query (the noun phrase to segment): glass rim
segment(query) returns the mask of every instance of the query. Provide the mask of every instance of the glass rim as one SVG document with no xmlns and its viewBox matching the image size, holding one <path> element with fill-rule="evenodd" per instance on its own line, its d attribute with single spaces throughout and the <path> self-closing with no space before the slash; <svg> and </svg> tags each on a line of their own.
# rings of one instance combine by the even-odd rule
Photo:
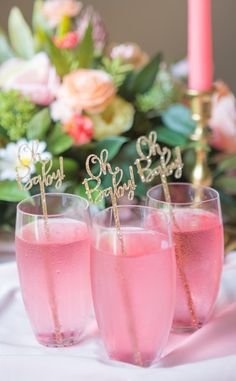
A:
<svg viewBox="0 0 236 381">
<path fill-rule="evenodd" d="M 44 217 L 43 211 L 42 213 L 32 213 L 21 210 L 22 205 L 25 204 L 31 200 L 33 200 L 39 198 L 41 199 L 41 195 L 39 192 L 38 194 L 28 197 L 18 203 L 16 208 L 17 212 L 26 215 L 31 216 Z M 78 195 L 67 193 L 51 192 L 53 193 L 45 193 L 45 197 L 57 196 L 57 197 L 61 196 L 66 196 L 73 199 L 73 198 L 78 200 L 78 199 L 84 203 L 83 208 L 84 210 L 88 210 L 89 206 L 89 201 L 84 198 Z M 47 214 L 48 219 L 49 218 L 57 216 L 62 216 L 66 214 L 64 213 L 58 213 L 52 214 L 51 213 Z"/>
<path fill-rule="evenodd" d="M 117 205 L 117 208 L 120 209 L 126 208 L 135 209 L 143 209 L 153 211 L 157 213 L 161 212 L 160 211 L 160 208 L 158 211 L 155 207 L 147 205 L 135 205 L 126 204 L 122 205 Z M 113 207 L 111 206 L 100 211 L 92 217 L 92 225 L 96 224 L 98 226 L 103 226 L 102 223 L 99 223 L 98 218 L 102 216 L 102 214 L 104 214 L 108 212 L 113 212 Z M 171 220 L 169 215 L 163 212 L 164 218 L 166 219 L 166 223 L 171 226 Z"/>
<path fill-rule="evenodd" d="M 202 185 L 195 185 L 191 183 L 185 182 L 170 182 L 172 183 L 168 183 L 168 186 L 174 185 L 175 186 L 188 186 L 194 189 L 203 189 L 211 191 L 216 195 L 213 197 L 211 197 L 206 200 L 202 200 L 197 202 L 193 200 L 194 201 L 186 202 L 169 202 L 161 200 L 159 200 L 151 196 L 150 193 L 154 190 L 158 188 L 163 188 L 163 184 L 158 184 L 147 191 L 146 196 L 148 201 L 149 198 L 152 201 L 154 201 L 163 205 L 169 205 L 176 206 L 174 205 L 181 206 L 189 206 L 195 204 L 199 205 L 207 203 L 214 201 L 219 201 L 220 197 L 218 191 L 211 187 Z"/>
</svg>

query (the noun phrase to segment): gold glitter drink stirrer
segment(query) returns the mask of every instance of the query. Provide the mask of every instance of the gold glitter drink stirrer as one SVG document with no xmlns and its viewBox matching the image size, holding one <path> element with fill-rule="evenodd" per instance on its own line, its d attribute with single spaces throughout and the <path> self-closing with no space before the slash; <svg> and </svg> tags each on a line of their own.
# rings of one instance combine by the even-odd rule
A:
<svg viewBox="0 0 236 381">
<path fill-rule="evenodd" d="M 157 141 L 157 134 L 153 130 L 148 137 L 142 136 L 137 140 L 136 147 L 137 153 L 139 154 L 139 158 L 135 162 L 139 176 L 144 183 L 148 183 L 158 176 L 160 177 L 163 188 L 165 200 L 170 206 L 170 210 L 171 218 L 176 229 L 177 234 L 173 233 L 175 245 L 176 262 L 177 268 L 185 294 L 186 299 L 191 318 L 191 322 L 194 329 L 198 327 L 198 323 L 195 310 L 190 287 L 183 267 L 184 263 L 183 259 L 184 247 L 182 247 L 181 241 L 178 237 L 178 232 L 180 232 L 180 229 L 176 220 L 174 212 L 171 205 L 171 198 L 167 181 L 167 177 L 174 174 L 175 178 L 180 178 L 182 174 L 183 163 L 182 161 L 180 147 L 175 147 L 175 161 L 170 162 L 172 154 L 171 150 L 166 147 L 161 148 Z M 152 158 L 157 156 L 159 156 L 160 160 L 157 166 L 153 167 L 152 164 Z"/>
<path fill-rule="evenodd" d="M 51 159 L 43 160 L 38 152 L 38 143 L 36 140 L 31 144 L 24 143 L 19 147 L 18 154 L 18 164 L 16 169 L 19 188 L 28 191 L 34 186 L 39 185 L 40 189 L 41 200 L 46 238 L 49 242 L 50 236 L 50 232 L 48 222 L 48 214 L 45 193 L 45 187 L 50 186 L 55 182 L 55 188 L 59 190 L 65 177 L 62 157 L 59 158 L 59 163 L 60 167 L 55 171 L 51 172 L 51 170 L 53 163 Z M 60 320 L 58 314 L 57 304 L 55 292 L 55 287 L 52 276 L 49 256 L 45 254 L 43 256 L 47 286 L 49 297 L 49 303 L 55 331 L 55 340 L 57 345 L 59 346 L 63 345 L 63 337 L 62 337 Z M 31 178 L 30 179 L 31 167 L 37 163 L 41 164 L 41 173 Z M 20 176 L 20 168 L 25 170 L 23 176 Z"/>
<path fill-rule="evenodd" d="M 121 252 L 123 256 L 127 255 L 124 239 L 122 233 L 120 222 L 119 213 L 117 205 L 117 199 L 122 198 L 126 192 L 128 195 L 128 199 L 131 200 L 134 198 L 134 192 L 136 188 L 136 185 L 134 177 L 133 167 L 129 165 L 129 172 L 130 178 L 126 183 L 122 182 L 123 178 L 123 171 L 121 168 L 117 167 L 113 170 L 108 160 L 108 149 L 103 149 L 100 154 L 100 157 L 94 154 L 89 155 L 86 161 L 86 168 L 89 178 L 84 179 L 83 184 L 84 184 L 89 201 L 97 203 L 103 199 L 110 196 L 111 200 L 116 231 L 120 244 Z M 134 353 L 134 362 L 138 365 L 142 366 L 143 364 L 141 355 L 139 348 L 135 325 L 135 320 L 132 311 L 132 306 L 129 294 L 128 295 L 126 286 L 127 280 L 125 274 L 121 266 L 121 262 L 117 264 L 117 269 L 122 292 L 127 311 L 128 326 L 129 328 L 132 345 Z M 111 175 L 111 186 L 104 189 L 100 188 L 102 181 L 101 177 Z M 91 166 L 95 167 L 93 170 L 99 168 L 98 175 L 92 172 Z"/>
</svg>

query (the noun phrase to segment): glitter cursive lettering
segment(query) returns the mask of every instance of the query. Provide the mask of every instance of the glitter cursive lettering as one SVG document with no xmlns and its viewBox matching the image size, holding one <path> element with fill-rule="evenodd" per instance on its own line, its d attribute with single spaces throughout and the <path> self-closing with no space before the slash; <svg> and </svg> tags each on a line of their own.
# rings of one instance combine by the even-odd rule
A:
<svg viewBox="0 0 236 381">
<path fill-rule="evenodd" d="M 175 155 L 175 159 L 171 162 L 172 153 L 170 149 L 166 147 L 161 148 L 159 144 L 156 142 L 157 138 L 157 134 L 154 131 L 150 133 L 148 137 L 142 136 L 138 139 L 136 144 L 136 148 L 139 158 L 135 160 L 135 164 L 137 168 L 137 171 L 143 183 L 148 183 L 154 180 L 155 177 L 160 176 L 162 181 L 167 177 L 173 174 L 176 178 L 180 178 L 182 175 L 182 171 L 183 165 L 180 148 L 176 147 L 174 151 Z M 157 157 L 158 155 L 160 159 L 157 165 L 153 165 L 153 157 Z"/>
<path fill-rule="evenodd" d="M 123 182 L 123 178 L 124 174 L 121 168 L 117 167 L 113 170 L 108 160 L 108 150 L 105 149 L 101 151 L 99 158 L 96 154 L 89 155 L 86 161 L 86 171 L 90 177 L 83 180 L 83 184 L 85 187 L 88 198 L 91 202 L 99 203 L 103 199 L 110 196 L 113 204 L 118 199 L 124 196 L 126 192 L 128 195 L 128 199 L 131 200 L 134 198 L 134 193 L 136 186 L 134 176 L 133 167 L 129 165 L 129 174 L 130 176 L 127 182 Z M 111 175 L 111 186 L 101 189 L 102 181 L 101 176 Z M 97 174 L 93 172 L 94 168 L 99 170 Z M 95 166 L 92 171 L 91 166 Z"/>
</svg>

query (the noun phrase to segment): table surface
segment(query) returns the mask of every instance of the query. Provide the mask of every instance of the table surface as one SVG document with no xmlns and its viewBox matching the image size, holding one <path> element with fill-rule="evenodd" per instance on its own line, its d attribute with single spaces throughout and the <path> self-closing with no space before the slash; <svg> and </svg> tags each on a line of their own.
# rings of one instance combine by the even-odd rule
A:
<svg viewBox="0 0 236 381">
<path fill-rule="evenodd" d="M 24 308 L 20 293 L 15 261 L 0 264 L 0 381 L 7 381 L 140 381 L 236 381 L 236 253 L 231 253 L 226 259 L 224 267 L 220 291 L 215 311 L 209 323 L 195 333 L 182 335 L 171 334 L 165 355 L 157 365 L 145 369 L 130 365 L 109 360 L 105 356 L 104 349 L 98 334 L 95 322 L 91 321 L 86 337 L 79 345 L 68 348 L 55 349 L 43 347 L 37 343 L 32 333 Z"/>
</svg>

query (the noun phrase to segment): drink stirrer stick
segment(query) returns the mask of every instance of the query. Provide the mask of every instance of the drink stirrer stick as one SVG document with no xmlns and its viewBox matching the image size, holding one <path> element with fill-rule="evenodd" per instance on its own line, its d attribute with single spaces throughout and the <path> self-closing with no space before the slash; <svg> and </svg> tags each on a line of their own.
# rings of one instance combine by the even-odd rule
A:
<svg viewBox="0 0 236 381">
<path fill-rule="evenodd" d="M 174 174 L 175 178 L 180 178 L 182 175 L 182 170 L 183 166 L 180 148 L 176 146 L 175 150 L 176 160 L 170 163 L 170 161 L 172 154 L 171 150 L 167 147 L 161 148 L 157 142 L 157 135 L 155 131 L 152 131 L 148 137 L 144 136 L 139 137 L 136 144 L 136 148 L 139 158 L 134 162 L 137 167 L 137 170 L 142 182 L 147 183 L 151 182 L 156 176 L 160 176 L 161 181 L 163 188 L 165 201 L 168 203 L 171 217 L 177 231 L 180 231 L 171 203 L 171 197 L 168 185 L 167 177 Z M 198 323 L 189 283 L 183 267 L 183 253 L 184 249 L 181 244 L 181 242 L 176 234 L 173 234 L 174 238 L 177 269 L 183 286 L 189 311 L 191 316 L 191 323 L 194 329 L 198 329 Z M 160 162 L 156 167 L 152 168 L 152 157 L 159 156 L 160 158 Z"/>
<path fill-rule="evenodd" d="M 45 193 L 45 186 L 52 185 L 53 181 L 56 181 L 55 186 L 56 189 L 60 189 L 62 182 L 65 177 L 62 157 L 59 158 L 60 168 L 49 175 L 50 168 L 52 167 L 52 160 L 43 160 L 38 152 L 38 142 L 35 141 L 31 144 L 25 143 L 20 146 L 18 150 L 18 164 L 16 168 L 17 178 L 19 188 L 28 191 L 35 185 L 39 185 L 40 189 L 41 201 L 46 239 L 49 241 L 50 237 L 50 232 L 48 222 L 48 212 Z M 55 292 L 55 287 L 50 266 L 50 259 L 48 255 L 43 255 L 47 287 L 49 294 L 49 303 L 53 321 L 55 333 L 55 341 L 58 346 L 63 345 L 63 337 L 61 331 L 61 326 L 58 312 L 57 303 Z M 30 178 L 31 166 L 37 163 L 41 164 L 41 174 Z M 20 176 L 19 168 L 24 168 L 24 176 Z"/>
<path fill-rule="evenodd" d="M 100 154 L 100 157 L 94 154 L 88 155 L 86 162 L 86 170 L 90 178 L 85 178 L 83 182 L 89 201 L 92 202 L 97 203 L 103 199 L 110 196 L 112 204 L 112 208 L 115 226 L 117 234 L 120 244 L 121 252 L 123 256 L 127 255 L 124 239 L 122 234 L 117 200 L 118 199 L 124 196 L 125 192 L 128 192 L 128 199 L 131 200 L 134 198 L 134 192 L 136 187 L 133 170 L 133 166 L 129 166 L 129 170 L 130 178 L 127 183 L 120 184 L 123 177 L 123 171 L 121 168 L 117 167 L 113 170 L 108 160 L 108 149 L 103 149 Z M 131 301 L 126 286 L 127 280 L 123 269 L 122 268 L 121 264 L 117 264 L 117 269 L 124 301 L 127 311 L 128 324 L 133 350 L 133 355 L 135 364 L 141 366 L 143 365 L 142 357 L 139 348 L 138 338 L 136 333 L 135 320 L 133 314 Z M 102 183 L 101 176 L 106 176 L 111 175 L 111 186 L 101 190 L 100 186 Z M 96 176 L 93 172 L 90 165 L 99 167 L 99 172 Z"/>
<path fill-rule="evenodd" d="M 180 242 L 178 238 L 174 233 L 175 252 L 176 256 L 176 263 L 180 278 L 184 289 L 187 302 L 191 317 L 191 322 L 194 329 L 196 329 L 198 326 L 196 314 L 193 301 L 190 287 L 188 282 L 187 277 L 183 268 L 183 257 L 182 252 L 184 249 L 181 244 L 181 240 Z M 173 209 L 171 205 L 171 198 L 167 179 L 165 173 L 165 161 L 163 156 L 161 156 L 160 159 L 162 170 L 161 180 L 164 192 L 165 201 L 170 205 L 170 214 L 174 224 L 177 230 L 180 231 L 180 229 L 176 220 L 175 215 Z"/>
<path fill-rule="evenodd" d="M 175 233 L 174 235 L 173 233 L 175 246 L 176 261 L 177 269 L 184 289 L 187 302 L 189 311 L 190 311 L 192 325 L 194 329 L 198 329 L 198 324 L 196 314 L 192 297 L 191 290 L 189 285 L 188 280 L 183 268 L 183 258 L 182 251 L 184 251 L 184 249 L 181 244 L 181 243 Z M 176 220 L 174 212 L 170 203 L 171 203 L 171 199 L 169 190 L 168 183 L 164 177 L 164 175 L 162 180 L 163 190 L 164 188 L 165 201 L 169 203 L 170 205 L 170 214 L 174 224 L 177 230 L 180 231 L 180 229 Z"/>
</svg>

